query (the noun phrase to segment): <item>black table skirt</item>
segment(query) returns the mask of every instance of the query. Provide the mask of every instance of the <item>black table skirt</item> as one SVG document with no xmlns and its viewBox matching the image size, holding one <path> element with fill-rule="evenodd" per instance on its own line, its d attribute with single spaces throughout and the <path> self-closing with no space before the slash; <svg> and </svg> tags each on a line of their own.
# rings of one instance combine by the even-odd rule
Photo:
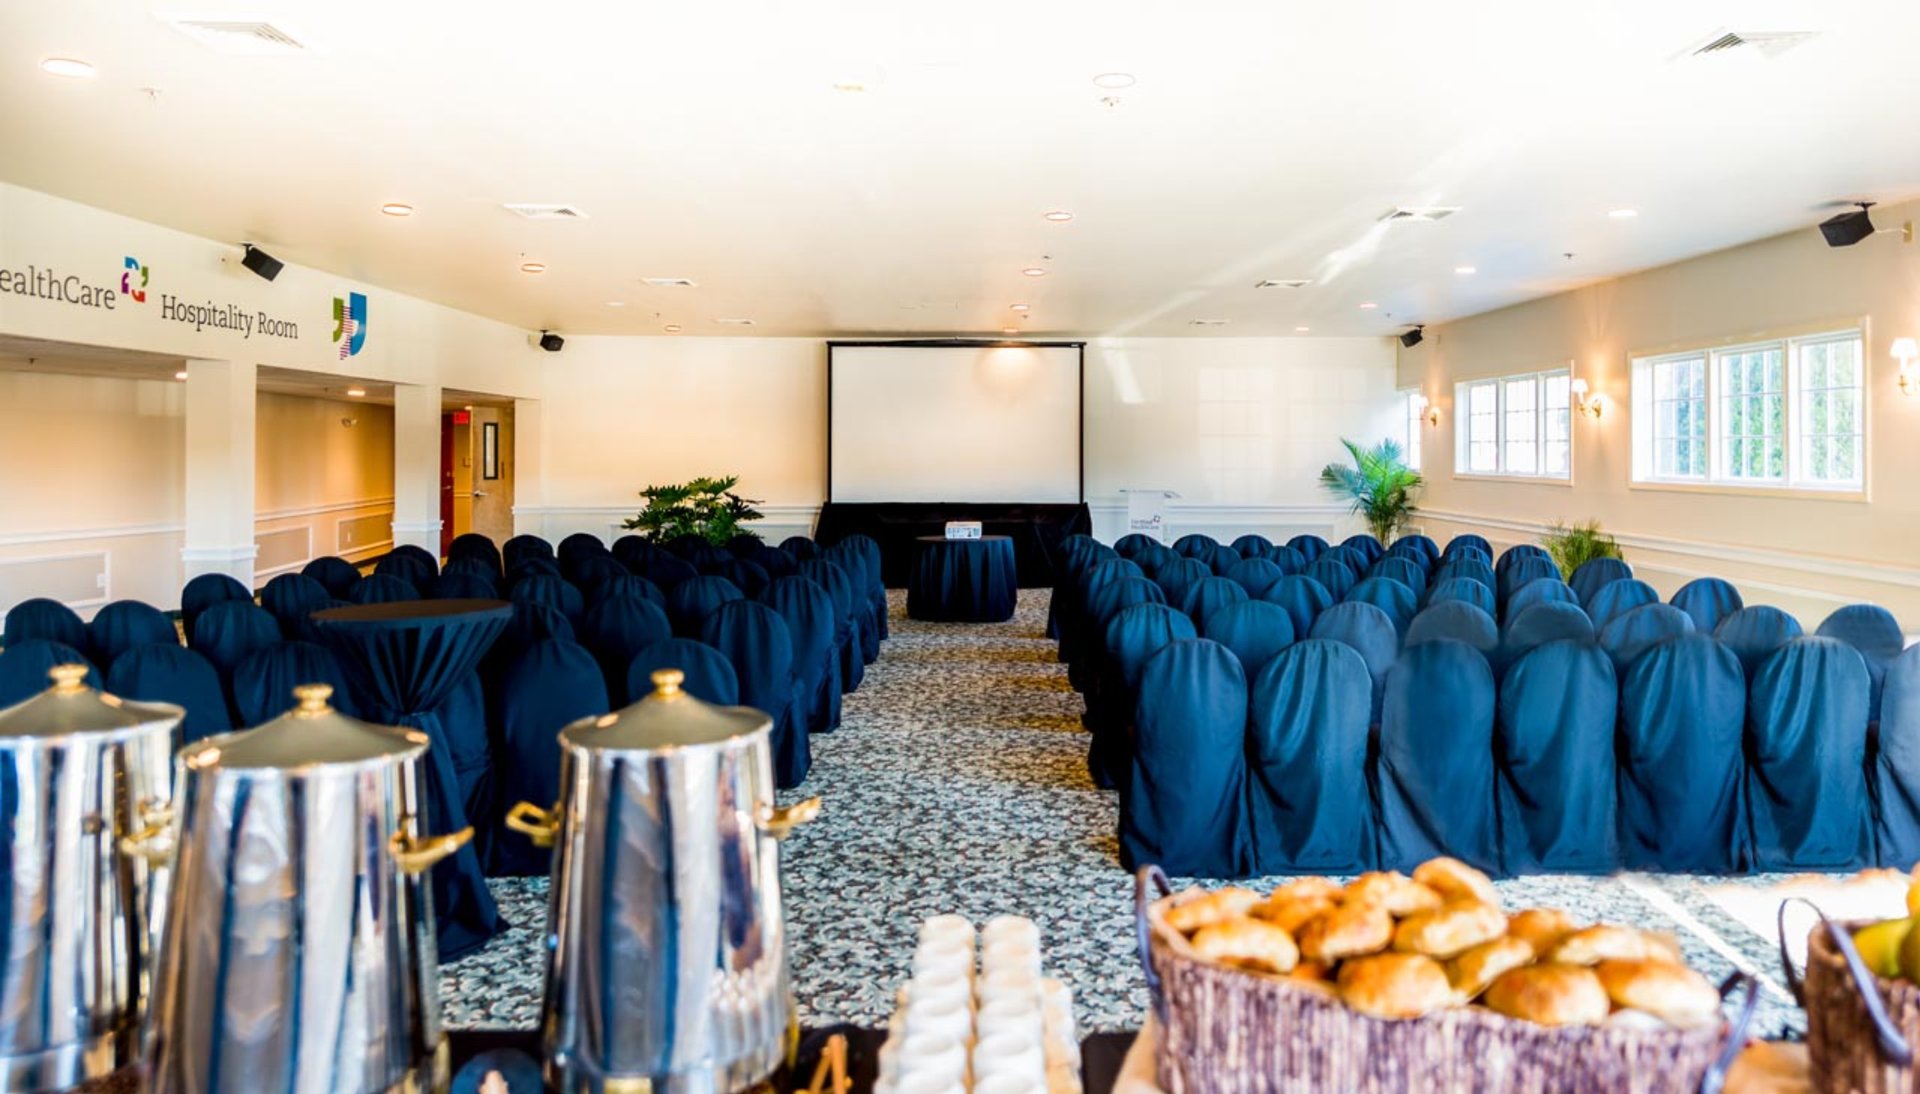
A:
<svg viewBox="0 0 1920 1094">
<path fill-rule="evenodd" d="M 885 1040 L 885 1030 L 844 1024 L 835 1026 L 802 1029 L 798 1064 L 790 1081 L 790 1089 L 805 1089 L 821 1052 L 829 1037 L 836 1033 L 848 1036 L 848 1065 L 854 1094 L 869 1094 L 876 1078 L 878 1053 Z M 1085 1094 L 1109 1094 L 1136 1035 L 1132 1032 L 1093 1034 L 1082 1041 L 1082 1075 Z M 538 1061 L 540 1054 L 540 1033 L 532 1029 L 470 1029 L 449 1032 L 450 1063 L 455 1073 L 481 1052 L 497 1049 L 515 1049 Z M 465 1089 L 462 1084 L 455 1083 L 455 1090 Z"/>
<path fill-rule="evenodd" d="M 871 536 L 881 547 L 883 580 L 888 587 L 903 588 L 908 584 L 915 555 L 914 542 L 918 536 L 942 535 L 947 521 L 982 521 L 984 534 L 1008 536 L 1013 539 L 1020 585 L 1029 589 L 1053 586 L 1060 543 L 1073 534 L 1092 534 L 1090 511 L 1084 503 L 1045 504 L 1037 503 L 828 503 L 821 510 L 814 537 L 825 546 L 855 533 Z"/>
<path fill-rule="evenodd" d="M 928 536 L 915 540 L 916 559 L 908 587 L 907 614 L 911 619 L 941 622 L 1003 622 L 1012 618 L 1016 606 L 1018 585 L 1012 539 L 1004 536 L 989 536 L 978 539 L 950 539 Z"/>
</svg>

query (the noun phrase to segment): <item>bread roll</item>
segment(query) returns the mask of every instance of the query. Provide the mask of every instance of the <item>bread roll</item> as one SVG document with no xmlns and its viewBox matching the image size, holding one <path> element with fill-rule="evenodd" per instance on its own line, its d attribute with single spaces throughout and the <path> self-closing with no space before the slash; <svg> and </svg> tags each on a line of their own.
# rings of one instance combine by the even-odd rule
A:
<svg viewBox="0 0 1920 1094">
<path fill-rule="evenodd" d="M 1647 1012 L 1676 1027 L 1689 1028 L 1715 1023 L 1720 1013 L 1720 996 L 1712 985 L 1697 972 L 1663 958 L 1650 958 L 1639 960 L 1603 960 L 1593 970 L 1616 1006 Z"/>
<path fill-rule="evenodd" d="M 1448 965 L 1449 978 L 1456 991 L 1470 1000 L 1479 996 L 1495 978 L 1510 970 L 1530 963 L 1536 955 L 1533 945 L 1524 939 L 1507 935 L 1474 947 L 1454 958 Z"/>
<path fill-rule="evenodd" d="M 1200 929 L 1190 941 L 1194 951 L 1203 958 L 1243 968 L 1285 974 L 1298 963 L 1299 952 L 1292 936 L 1286 930 L 1265 921 L 1242 917 L 1214 923 Z"/>
<path fill-rule="evenodd" d="M 1557 909 L 1533 908 L 1516 913 L 1509 917 L 1507 935 L 1522 938 L 1533 946 L 1536 953 L 1545 953 L 1562 939 L 1577 929 L 1575 922 L 1567 913 Z"/>
<path fill-rule="evenodd" d="M 1442 966 L 1430 958 L 1418 954 L 1390 953 L 1349 960 L 1340 966 L 1338 981 L 1341 998 L 1352 1009 L 1377 1017 L 1393 1019 L 1417 1018 L 1457 1002 Z"/>
<path fill-rule="evenodd" d="M 1507 919 L 1497 906 L 1469 899 L 1448 903 L 1437 909 L 1416 913 L 1402 920 L 1395 930 L 1393 945 L 1396 950 L 1423 954 L 1442 959 L 1454 957 L 1473 947 L 1497 938 L 1506 932 Z"/>
<path fill-rule="evenodd" d="M 1553 961 L 1509 970 L 1496 978 L 1487 989 L 1482 1000 L 1488 1007 L 1501 1014 L 1550 1026 L 1598 1024 L 1606 1020 L 1611 1009 L 1608 993 L 1592 969 Z"/>
<path fill-rule="evenodd" d="M 1425 885 L 1437 892 L 1447 901 L 1472 899 L 1498 908 L 1500 904 L 1498 893 L 1490 878 L 1482 872 L 1454 858 L 1440 857 L 1425 862 L 1414 870 L 1411 880 Z"/>
<path fill-rule="evenodd" d="M 1337 906 L 1307 922 L 1301 929 L 1298 939 L 1302 955 L 1309 960 L 1332 963 L 1345 958 L 1377 953 L 1386 948 L 1392 940 L 1394 926 L 1391 915 L 1380 905 L 1367 902 L 1348 902 Z"/>
<path fill-rule="evenodd" d="M 1312 919 L 1337 907 L 1337 901 L 1323 897 L 1305 897 L 1289 899 L 1275 898 L 1253 908 L 1251 914 L 1296 934 Z"/>
<path fill-rule="evenodd" d="M 1412 881 L 1398 872 L 1377 871 L 1364 874 L 1354 880 L 1344 889 L 1344 900 L 1348 903 L 1372 903 L 1383 907 L 1390 915 L 1402 916 L 1439 907 L 1442 902 L 1440 895 L 1428 886 Z"/>
<path fill-rule="evenodd" d="M 1210 924 L 1243 916 L 1259 901 L 1258 895 L 1244 888 L 1228 887 L 1174 904 L 1166 911 L 1166 922 L 1175 930 L 1188 934 Z"/>
<path fill-rule="evenodd" d="M 1563 938 L 1547 951 L 1547 960 L 1569 964 L 1590 966 L 1609 959 L 1637 960 L 1650 956 L 1651 947 L 1640 931 L 1631 928 L 1602 924 L 1578 930 Z"/>
<path fill-rule="evenodd" d="M 1340 899 L 1343 890 L 1340 884 L 1327 877 L 1310 876 L 1296 879 L 1281 885 L 1269 893 L 1269 902 L 1285 900 L 1322 898 L 1336 901 Z"/>
</svg>

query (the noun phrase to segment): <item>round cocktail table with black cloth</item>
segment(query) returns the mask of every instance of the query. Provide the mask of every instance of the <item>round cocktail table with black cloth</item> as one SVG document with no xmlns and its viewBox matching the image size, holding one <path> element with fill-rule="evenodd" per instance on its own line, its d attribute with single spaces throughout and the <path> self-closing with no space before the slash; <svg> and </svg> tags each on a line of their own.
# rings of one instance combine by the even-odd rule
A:
<svg viewBox="0 0 1920 1094">
<path fill-rule="evenodd" d="M 910 619 L 945 622 L 1004 622 L 1013 616 L 1019 587 L 1012 538 L 1005 536 L 985 536 L 975 539 L 949 539 L 939 536 L 923 536 L 916 539 L 916 556 L 908 587 L 907 613 Z"/>
<path fill-rule="evenodd" d="M 317 633 L 335 652 L 366 706 L 360 713 L 369 722 L 421 729 L 431 740 L 422 779 L 426 808 L 418 829 L 422 836 L 442 835 L 467 827 L 470 823 L 456 772 L 455 754 L 487 749 L 485 724 L 454 724 L 442 716 L 450 696 L 474 668 L 510 619 L 511 607 L 504 601 L 447 599 L 380 603 L 328 609 L 311 616 Z M 440 959 L 447 962 L 476 951 L 506 926 L 487 887 L 478 855 L 471 843 L 433 868 L 430 875 Z"/>
</svg>

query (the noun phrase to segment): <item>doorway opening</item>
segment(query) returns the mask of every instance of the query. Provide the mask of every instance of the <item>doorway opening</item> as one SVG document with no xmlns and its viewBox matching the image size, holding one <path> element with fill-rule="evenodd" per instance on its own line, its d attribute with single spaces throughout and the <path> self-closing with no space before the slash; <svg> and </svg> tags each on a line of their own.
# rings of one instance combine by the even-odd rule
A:
<svg viewBox="0 0 1920 1094">
<path fill-rule="evenodd" d="M 442 416 L 440 511 L 441 527 L 441 553 L 444 557 L 454 537 L 475 532 L 503 544 L 513 533 L 513 412 L 511 402 L 493 401 L 459 393 L 448 393 Z"/>
</svg>

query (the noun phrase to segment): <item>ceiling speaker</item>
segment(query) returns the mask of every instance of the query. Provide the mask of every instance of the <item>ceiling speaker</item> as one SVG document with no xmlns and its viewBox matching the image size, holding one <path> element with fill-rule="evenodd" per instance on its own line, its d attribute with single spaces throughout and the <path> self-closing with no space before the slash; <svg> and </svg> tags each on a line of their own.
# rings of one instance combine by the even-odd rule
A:
<svg viewBox="0 0 1920 1094">
<path fill-rule="evenodd" d="M 1411 348 L 1423 342 L 1423 327 L 1416 326 L 1399 336 L 1402 347 Z"/>
<path fill-rule="evenodd" d="M 1873 203 L 1861 202 L 1857 211 L 1839 214 L 1821 223 L 1819 227 L 1829 247 L 1844 247 L 1854 245 L 1872 235 L 1875 230 L 1869 218 L 1868 210 Z"/>
<path fill-rule="evenodd" d="M 561 336 L 542 330 L 539 342 L 539 347 L 548 352 L 558 353 L 564 346 L 564 340 Z"/>
<path fill-rule="evenodd" d="M 282 269 L 283 263 L 250 244 L 245 244 L 242 265 L 247 269 L 269 282 L 273 281 Z"/>
</svg>

